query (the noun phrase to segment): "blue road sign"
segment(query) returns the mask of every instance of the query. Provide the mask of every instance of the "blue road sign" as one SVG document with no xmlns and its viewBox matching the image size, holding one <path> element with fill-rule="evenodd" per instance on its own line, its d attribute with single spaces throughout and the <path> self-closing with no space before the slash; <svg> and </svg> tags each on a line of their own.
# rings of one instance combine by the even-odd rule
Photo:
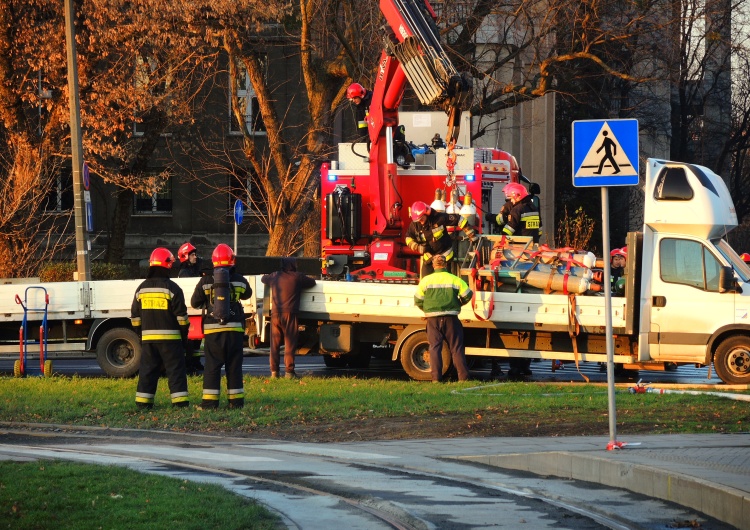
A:
<svg viewBox="0 0 750 530">
<path fill-rule="evenodd" d="M 236 225 L 240 225 L 242 223 L 244 215 L 244 206 L 242 201 L 238 199 L 234 204 L 234 216 Z"/>
<path fill-rule="evenodd" d="M 94 228 L 93 221 L 93 211 L 92 204 L 89 200 L 89 202 L 85 202 L 86 216 L 86 227 L 88 232 L 93 232 Z"/>
<path fill-rule="evenodd" d="M 573 153 L 573 186 L 580 187 L 628 186 L 639 184 L 639 148 L 638 121 L 634 119 L 615 119 L 611 120 L 588 120 L 574 121 L 572 125 Z"/>
</svg>

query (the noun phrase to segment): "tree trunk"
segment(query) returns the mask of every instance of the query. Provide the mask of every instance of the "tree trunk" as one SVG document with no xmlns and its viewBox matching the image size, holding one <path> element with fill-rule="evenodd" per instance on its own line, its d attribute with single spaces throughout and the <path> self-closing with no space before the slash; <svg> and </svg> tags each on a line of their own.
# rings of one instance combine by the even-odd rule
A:
<svg viewBox="0 0 750 530">
<path fill-rule="evenodd" d="M 132 191 L 127 189 L 120 189 L 117 196 L 117 201 L 113 216 L 113 222 L 111 234 L 105 258 L 108 263 L 122 263 L 124 255 L 125 239 L 133 208 L 134 195 Z"/>
</svg>

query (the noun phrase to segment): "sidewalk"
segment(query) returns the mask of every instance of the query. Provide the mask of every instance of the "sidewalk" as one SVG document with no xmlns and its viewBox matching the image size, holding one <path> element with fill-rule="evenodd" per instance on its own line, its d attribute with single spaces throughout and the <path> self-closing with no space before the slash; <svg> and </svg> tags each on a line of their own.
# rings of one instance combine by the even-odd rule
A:
<svg viewBox="0 0 750 530">
<path fill-rule="evenodd" d="M 670 501 L 699 511 L 741 529 L 750 529 L 750 433 L 706 435 L 639 435 L 618 437 L 617 441 L 627 443 L 623 449 L 606 451 L 609 437 L 528 438 L 503 438 L 462 440 L 464 454 L 453 454 L 449 457 L 462 461 L 470 461 L 500 468 L 529 472 L 534 474 L 580 480 L 629 490 L 650 497 Z M 477 449 L 475 454 L 466 454 L 466 449 Z"/>
</svg>

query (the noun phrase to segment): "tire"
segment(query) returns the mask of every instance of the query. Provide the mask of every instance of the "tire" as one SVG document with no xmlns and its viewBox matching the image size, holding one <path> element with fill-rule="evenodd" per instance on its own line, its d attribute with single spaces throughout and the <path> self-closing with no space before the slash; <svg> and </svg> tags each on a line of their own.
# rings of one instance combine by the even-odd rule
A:
<svg viewBox="0 0 750 530">
<path fill-rule="evenodd" d="M 115 328 L 104 333 L 98 342 L 96 347 L 97 361 L 101 368 L 108 376 L 122 378 L 134 376 L 138 372 L 142 352 L 140 339 L 134 331 L 126 328 Z"/>
<path fill-rule="evenodd" d="M 324 362 L 327 368 L 331 368 L 335 369 L 340 368 L 345 368 L 347 364 L 346 356 L 335 357 L 331 355 L 323 355 Z"/>
<path fill-rule="evenodd" d="M 44 377 L 51 377 L 53 372 L 52 369 L 52 361 L 47 359 L 44 363 L 43 373 Z"/>
<path fill-rule="evenodd" d="M 720 379 L 728 384 L 750 384 L 750 337 L 742 335 L 738 335 L 726 339 L 720 343 L 715 352 L 713 361 L 715 370 Z"/>
<path fill-rule="evenodd" d="M 21 365 L 21 361 L 19 360 L 15 360 L 17 361 L 14 361 L 13 373 L 14 377 L 20 377 L 24 374 L 22 374 Z"/>
<path fill-rule="evenodd" d="M 411 379 L 419 381 L 432 381 L 429 353 L 429 346 L 426 331 L 419 331 L 408 338 L 404 343 L 401 349 L 400 356 L 401 363 L 404 370 Z M 451 367 L 451 356 L 447 345 L 443 344 L 442 355 L 442 377 L 446 374 Z"/>
</svg>

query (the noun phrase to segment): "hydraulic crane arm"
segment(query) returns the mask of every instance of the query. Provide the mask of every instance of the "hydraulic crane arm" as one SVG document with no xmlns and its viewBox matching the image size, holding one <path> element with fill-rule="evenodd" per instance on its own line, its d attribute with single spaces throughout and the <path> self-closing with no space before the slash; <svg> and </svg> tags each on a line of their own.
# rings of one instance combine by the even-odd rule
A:
<svg viewBox="0 0 750 530">
<path fill-rule="evenodd" d="M 380 8 L 394 33 L 396 42 L 387 42 L 387 52 L 396 57 L 406 77 L 422 104 L 441 106 L 449 115 L 449 129 L 447 138 L 448 142 L 457 140 L 461 111 L 470 102 L 472 91 L 472 80 L 466 73 L 458 73 L 442 46 L 435 20 L 436 16 L 427 0 L 380 0 Z"/>
</svg>

